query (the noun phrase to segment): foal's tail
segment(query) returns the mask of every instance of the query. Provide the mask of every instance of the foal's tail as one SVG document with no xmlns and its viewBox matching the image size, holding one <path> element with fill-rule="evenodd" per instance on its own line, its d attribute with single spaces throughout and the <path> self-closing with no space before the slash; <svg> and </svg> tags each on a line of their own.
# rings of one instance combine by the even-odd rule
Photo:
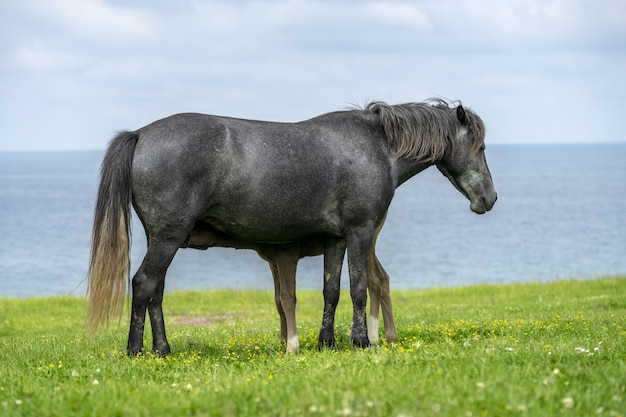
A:
<svg viewBox="0 0 626 417">
<path fill-rule="evenodd" d="M 130 181 L 133 156 L 138 137 L 135 132 L 122 131 L 111 141 L 101 166 L 100 181 L 95 209 L 92 235 L 91 254 L 88 275 L 88 291 L 89 301 L 87 316 L 87 326 L 92 330 L 96 330 L 101 324 L 108 324 L 113 316 L 121 316 L 130 275 L 130 208 L 132 191 Z"/>
</svg>

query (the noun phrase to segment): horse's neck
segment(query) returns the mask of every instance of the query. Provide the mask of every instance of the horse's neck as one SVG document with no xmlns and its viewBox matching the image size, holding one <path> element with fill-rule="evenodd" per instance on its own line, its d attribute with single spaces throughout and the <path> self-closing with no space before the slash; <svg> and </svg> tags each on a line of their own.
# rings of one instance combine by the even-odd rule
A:
<svg viewBox="0 0 626 417">
<path fill-rule="evenodd" d="M 427 168 L 434 164 L 431 162 L 423 162 L 408 158 L 397 158 L 396 170 L 397 180 L 396 187 L 400 186 L 403 183 Z"/>
</svg>

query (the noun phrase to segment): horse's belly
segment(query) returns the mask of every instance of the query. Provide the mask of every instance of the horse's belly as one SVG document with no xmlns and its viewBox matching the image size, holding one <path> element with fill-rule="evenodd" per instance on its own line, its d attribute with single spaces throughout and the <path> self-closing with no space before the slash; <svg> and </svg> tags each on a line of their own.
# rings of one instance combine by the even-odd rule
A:
<svg viewBox="0 0 626 417">
<path fill-rule="evenodd" d="M 308 215 L 300 210 L 297 217 L 294 213 L 288 213 L 277 211 L 270 212 L 266 210 L 255 211 L 237 210 L 232 210 L 225 213 L 220 210 L 209 210 L 202 220 L 211 226 L 229 235 L 245 240 L 266 243 L 284 243 L 319 236 L 340 237 L 339 231 L 325 217 L 318 215 Z"/>
</svg>

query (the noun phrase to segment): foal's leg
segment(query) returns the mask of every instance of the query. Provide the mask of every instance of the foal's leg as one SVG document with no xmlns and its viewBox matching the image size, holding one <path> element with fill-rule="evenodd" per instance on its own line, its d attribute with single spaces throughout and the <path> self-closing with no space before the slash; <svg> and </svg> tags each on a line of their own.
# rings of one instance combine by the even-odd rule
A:
<svg viewBox="0 0 626 417">
<path fill-rule="evenodd" d="M 378 344 L 379 318 L 381 299 L 381 281 L 374 268 L 373 259 L 376 259 L 374 254 L 372 251 L 368 263 L 368 290 L 370 305 L 369 317 L 367 319 L 368 336 L 371 344 Z"/>
<path fill-rule="evenodd" d="M 388 342 L 396 341 L 398 339 L 393 312 L 390 291 L 389 276 L 378 259 L 377 257 L 375 270 L 378 271 L 377 274 L 382 280 L 381 287 L 381 303 L 385 332 L 385 337 Z"/>
<path fill-rule="evenodd" d="M 300 243 L 290 243 L 292 244 L 270 245 L 257 245 L 255 249 L 261 258 L 267 261 L 271 270 L 274 283 L 274 299 L 277 310 L 279 314 L 281 325 L 281 341 L 286 343 L 288 352 L 296 353 L 299 347 L 299 342 L 297 332 L 295 312 L 296 300 L 296 292 L 295 285 L 297 264 L 300 256 Z"/>
<path fill-rule="evenodd" d="M 334 324 L 335 313 L 340 295 L 340 285 L 341 271 L 345 254 L 346 244 L 344 240 L 335 239 L 326 241 L 324 248 L 324 287 L 323 291 L 324 301 L 324 309 L 322 323 L 318 341 L 320 348 L 333 346 L 335 345 Z"/>
<path fill-rule="evenodd" d="M 268 261 L 272 274 L 274 285 L 275 292 L 274 297 L 275 304 L 280 318 L 280 331 L 281 333 L 280 338 L 281 342 L 287 343 L 287 325 L 286 320 L 285 313 L 283 309 L 280 294 L 280 277 L 278 269 L 276 264 Z"/>
<path fill-rule="evenodd" d="M 385 329 L 385 334 L 387 341 L 392 341 L 397 340 L 397 334 L 392 309 L 389 286 L 389 276 L 378 259 L 375 252 L 376 244 L 377 239 L 386 219 L 386 213 L 383 220 L 376 229 L 368 261 L 368 287 L 370 298 L 370 315 L 368 318 L 368 334 L 370 342 L 374 344 L 378 343 L 379 319 L 379 315 L 381 304 L 383 309 L 383 317 Z"/>
<path fill-rule="evenodd" d="M 371 343 L 377 343 L 378 337 L 379 319 L 379 307 L 382 307 L 385 332 L 385 337 L 387 341 L 393 341 L 397 340 L 397 336 L 390 295 L 389 276 L 375 254 L 374 250 L 371 251 L 368 266 L 368 286 L 370 297 L 370 316 L 368 319 L 368 335 Z"/>
<path fill-rule="evenodd" d="M 149 312 L 153 336 L 153 351 L 162 356 L 170 354 L 170 348 L 166 336 L 162 308 L 165 274 L 180 244 L 179 240 L 160 242 L 149 238 L 147 252 L 141 265 L 132 280 L 132 307 L 128 343 L 127 347 L 129 355 L 134 356 L 143 350 L 143 337 L 145 324 L 146 310 Z"/>
<path fill-rule="evenodd" d="M 276 267 L 278 271 L 278 283 L 280 305 L 283 312 L 286 328 L 286 336 L 287 352 L 292 353 L 296 353 L 299 348 L 299 340 L 297 332 L 296 319 L 296 272 L 300 251 L 300 247 L 297 243 L 292 245 L 281 245 L 276 248 Z M 281 317 L 281 338 L 282 336 L 282 321 L 283 317 Z"/>
</svg>

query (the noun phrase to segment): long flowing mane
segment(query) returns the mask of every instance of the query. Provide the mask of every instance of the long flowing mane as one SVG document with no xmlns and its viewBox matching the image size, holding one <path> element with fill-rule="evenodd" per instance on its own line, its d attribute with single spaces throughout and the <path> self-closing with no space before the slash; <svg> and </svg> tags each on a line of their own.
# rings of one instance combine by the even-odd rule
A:
<svg viewBox="0 0 626 417">
<path fill-rule="evenodd" d="M 395 149 L 397 156 L 433 162 L 441 158 L 450 150 L 454 143 L 452 140 L 456 135 L 460 125 L 455 109 L 448 102 L 437 99 L 430 99 L 424 102 L 390 105 L 384 102 L 376 101 L 369 103 L 364 110 L 377 116 L 382 125 L 389 144 Z M 472 110 L 464 109 L 470 121 L 468 128 L 473 140 L 472 145 L 468 151 L 472 154 L 479 151 L 484 142 L 485 131 L 483 122 Z"/>
</svg>

